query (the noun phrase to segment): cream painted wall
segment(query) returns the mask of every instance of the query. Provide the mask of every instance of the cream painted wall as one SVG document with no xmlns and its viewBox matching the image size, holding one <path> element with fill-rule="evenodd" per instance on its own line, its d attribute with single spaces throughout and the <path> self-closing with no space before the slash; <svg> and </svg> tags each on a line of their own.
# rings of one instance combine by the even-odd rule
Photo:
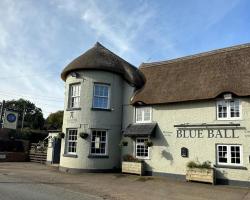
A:
<svg viewBox="0 0 250 200">
<path fill-rule="evenodd" d="M 250 166 L 249 162 L 250 150 L 250 98 L 241 99 L 242 111 L 242 119 L 237 121 L 222 121 L 216 120 L 216 100 L 184 103 L 179 103 L 164 105 L 154 105 L 152 108 L 152 117 L 153 121 L 158 123 L 158 127 L 156 131 L 156 136 L 152 140 L 154 144 L 150 149 L 150 159 L 144 161 L 147 163 L 147 170 L 157 172 L 176 174 L 186 174 L 186 165 L 188 161 L 196 161 L 203 162 L 208 160 L 212 162 L 212 164 L 216 164 L 216 144 L 241 144 L 243 148 L 243 166 L 247 168 L 247 170 L 241 169 L 237 169 L 217 168 L 218 174 L 217 178 L 224 178 L 234 180 L 250 181 Z M 245 129 L 236 131 L 236 135 L 240 138 L 182 138 L 177 138 L 176 135 L 177 128 L 173 127 L 176 125 L 186 123 L 194 124 L 207 123 L 215 124 L 218 123 L 231 123 L 229 122 L 238 123 Z M 133 153 L 135 156 L 134 149 L 134 142 L 130 142 L 128 146 L 123 148 L 123 154 Z M 189 157 L 185 158 L 181 157 L 181 147 L 185 147 L 189 149 Z M 124 139 L 130 141 L 129 137 Z M 130 121 L 127 118 L 123 121 Z"/>
<path fill-rule="evenodd" d="M 66 132 L 67 128 L 78 128 L 77 151 L 77 158 L 66 157 L 62 156 L 65 152 L 65 139 L 62 140 L 60 166 L 63 167 L 79 169 L 110 169 L 120 167 L 120 156 L 121 154 L 119 144 L 121 139 L 122 119 L 122 105 L 124 101 L 123 94 L 128 92 L 131 87 L 118 75 L 113 73 L 101 71 L 85 71 L 80 71 L 80 78 L 68 76 L 65 85 L 65 102 L 63 128 L 63 132 Z M 91 135 L 91 129 L 107 129 L 108 133 L 108 154 L 109 158 L 88 158 L 90 150 L 90 143 L 91 137 L 89 136 L 86 140 L 79 137 L 79 132 L 87 132 Z M 108 83 L 111 87 L 111 100 L 110 105 L 111 111 L 98 111 L 92 110 L 93 85 L 95 82 Z M 81 97 L 80 104 L 81 110 L 67 111 L 68 105 L 68 100 L 69 84 L 76 83 L 81 82 Z M 71 116 L 73 112 L 73 119 Z"/>
<path fill-rule="evenodd" d="M 79 169 L 105 169 L 120 168 L 120 163 L 121 155 L 127 154 L 134 154 L 134 141 L 129 138 L 122 138 L 130 143 L 128 146 L 122 148 L 122 154 L 119 145 L 121 138 L 121 130 L 124 130 L 129 124 L 134 123 L 134 107 L 130 105 L 130 99 L 134 93 L 134 89 L 118 75 L 112 73 L 100 71 L 80 71 L 80 78 L 68 76 L 65 85 L 65 102 L 63 130 L 66 134 L 66 128 L 78 128 L 77 153 L 77 158 L 65 157 L 65 139 L 62 140 L 60 167 Z M 153 139 L 154 146 L 150 148 L 150 159 L 145 160 L 148 171 L 176 174 L 185 174 L 186 170 L 186 165 L 188 161 L 197 161 L 201 162 L 209 160 L 212 164 L 216 164 L 216 144 L 241 144 L 243 148 L 243 165 L 247 170 L 221 168 L 217 168 L 219 178 L 225 178 L 233 180 L 237 180 L 250 181 L 250 163 L 249 165 L 250 147 L 250 98 L 241 98 L 242 112 L 242 119 L 237 121 L 220 121 L 216 120 L 216 100 L 194 102 L 178 103 L 152 106 L 152 121 L 158 123 L 158 127 L 156 131 L 156 135 Z M 215 124 L 218 123 L 231 123 L 241 123 L 242 130 L 237 130 L 236 133 L 239 138 L 177 138 L 175 125 L 186 123 L 194 124 L 207 123 Z M 88 132 L 90 135 L 92 129 L 108 129 L 108 152 L 109 158 L 88 158 L 90 147 L 90 143 L 91 137 L 89 136 L 86 140 L 79 137 L 79 132 Z M 93 86 L 94 82 L 110 83 L 111 87 L 111 111 L 96 111 L 92 110 Z M 69 84 L 81 82 L 81 100 L 80 104 L 81 110 L 68 111 L 68 94 Z M 181 157 L 181 147 L 185 147 L 189 149 L 189 157 L 185 158 Z M 71 116 L 73 112 L 73 119 Z"/>
</svg>

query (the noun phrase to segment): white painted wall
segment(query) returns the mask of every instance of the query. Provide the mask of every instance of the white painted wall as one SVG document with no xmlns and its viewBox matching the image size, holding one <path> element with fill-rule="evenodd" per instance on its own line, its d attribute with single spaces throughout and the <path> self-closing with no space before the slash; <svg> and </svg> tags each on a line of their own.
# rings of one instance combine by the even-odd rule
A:
<svg viewBox="0 0 250 200">
<path fill-rule="evenodd" d="M 64 157 L 65 149 L 65 139 L 62 140 L 60 166 L 63 167 L 78 169 L 105 169 L 120 168 L 120 156 L 121 154 L 119 144 L 121 139 L 122 119 L 122 112 L 123 108 L 122 104 L 125 102 L 124 97 L 124 93 L 127 93 L 128 88 L 132 88 L 118 75 L 113 73 L 103 71 L 85 70 L 80 72 L 80 78 L 68 76 L 65 85 L 65 105 L 64 112 L 63 131 L 65 134 L 67 128 L 78 128 L 77 151 L 76 149 L 78 158 Z M 91 129 L 108 129 L 108 154 L 109 158 L 88 158 L 90 151 L 90 143 L 91 137 L 89 136 L 86 140 L 81 138 L 79 135 L 80 132 L 86 132 L 91 135 Z M 92 110 L 93 87 L 95 82 L 108 83 L 111 87 L 111 100 L 110 105 L 111 111 L 98 111 Z M 81 97 L 80 104 L 81 110 L 67 111 L 68 105 L 68 100 L 69 84 L 81 82 Z M 73 112 L 73 119 L 70 119 L 71 112 Z"/>
</svg>

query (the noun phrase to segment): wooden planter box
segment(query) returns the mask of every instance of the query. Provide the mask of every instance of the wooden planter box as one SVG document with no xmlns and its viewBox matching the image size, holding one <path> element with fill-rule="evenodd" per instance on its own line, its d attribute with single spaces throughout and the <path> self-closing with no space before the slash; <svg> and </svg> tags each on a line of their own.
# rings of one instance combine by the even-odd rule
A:
<svg viewBox="0 0 250 200">
<path fill-rule="evenodd" d="M 187 181 L 194 181 L 205 182 L 213 184 L 215 184 L 215 175 L 213 167 L 212 169 L 197 168 L 193 168 L 191 169 L 187 169 L 186 178 Z"/>
<path fill-rule="evenodd" d="M 143 175 L 144 173 L 143 163 L 141 162 L 129 162 L 123 161 L 122 164 L 122 173 L 129 173 L 134 174 Z"/>
</svg>

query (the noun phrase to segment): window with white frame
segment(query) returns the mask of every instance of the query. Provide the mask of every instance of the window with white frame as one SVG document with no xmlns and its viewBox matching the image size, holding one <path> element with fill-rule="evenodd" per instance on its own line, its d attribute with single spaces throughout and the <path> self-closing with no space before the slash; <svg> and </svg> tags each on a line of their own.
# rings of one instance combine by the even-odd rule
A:
<svg viewBox="0 0 250 200">
<path fill-rule="evenodd" d="M 242 146 L 240 145 L 226 145 L 222 144 L 224 145 L 217 145 L 217 163 L 220 165 L 232 165 L 239 166 L 243 164 L 242 157 Z"/>
<path fill-rule="evenodd" d="M 93 108 L 108 109 L 110 106 L 110 85 L 106 84 L 95 83 L 94 86 L 93 103 Z"/>
<path fill-rule="evenodd" d="M 90 151 L 91 155 L 107 155 L 107 131 L 105 130 L 94 130 L 92 131 L 91 144 L 91 149 Z"/>
<path fill-rule="evenodd" d="M 137 107 L 135 111 L 136 113 L 136 123 L 144 123 L 151 122 L 151 113 L 152 113 L 151 109 L 152 111 L 151 107 Z"/>
<path fill-rule="evenodd" d="M 226 119 L 230 120 L 239 119 L 241 118 L 241 109 L 240 100 L 238 99 L 234 99 L 230 100 L 221 100 L 217 102 L 217 119 L 221 120 Z"/>
<path fill-rule="evenodd" d="M 76 84 L 71 84 L 69 88 L 69 108 L 79 108 L 80 106 L 80 91 L 81 87 L 80 83 Z"/>
<path fill-rule="evenodd" d="M 149 147 L 145 144 L 148 140 L 148 138 L 136 138 L 136 158 L 145 159 L 149 158 Z"/>
<path fill-rule="evenodd" d="M 76 154 L 77 138 L 77 129 L 68 129 L 67 132 L 66 143 L 65 147 L 66 145 L 66 153 L 69 154 Z"/>
</svg>

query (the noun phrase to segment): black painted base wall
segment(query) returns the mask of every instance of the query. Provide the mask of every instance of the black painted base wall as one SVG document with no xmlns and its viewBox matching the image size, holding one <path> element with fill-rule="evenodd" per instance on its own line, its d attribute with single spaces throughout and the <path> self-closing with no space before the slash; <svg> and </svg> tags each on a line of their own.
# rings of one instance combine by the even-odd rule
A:
<svg viewBox="0 0 250 200">
<path fill-rule="evenodd" d="M 216 184 L 219 185 L 228 185 L 244 187 L 250 187 L 250 181 L 231 180 L 225 179 L 216 179 Z M 151 176 L 161 176 L 170 178 L 176 180 L 182 181 L 186 181 L 186 179 L 185 175 L 178 174 L 164 173 L 148 171 L 147 170 L 146 175 Z"/>
</svg>

